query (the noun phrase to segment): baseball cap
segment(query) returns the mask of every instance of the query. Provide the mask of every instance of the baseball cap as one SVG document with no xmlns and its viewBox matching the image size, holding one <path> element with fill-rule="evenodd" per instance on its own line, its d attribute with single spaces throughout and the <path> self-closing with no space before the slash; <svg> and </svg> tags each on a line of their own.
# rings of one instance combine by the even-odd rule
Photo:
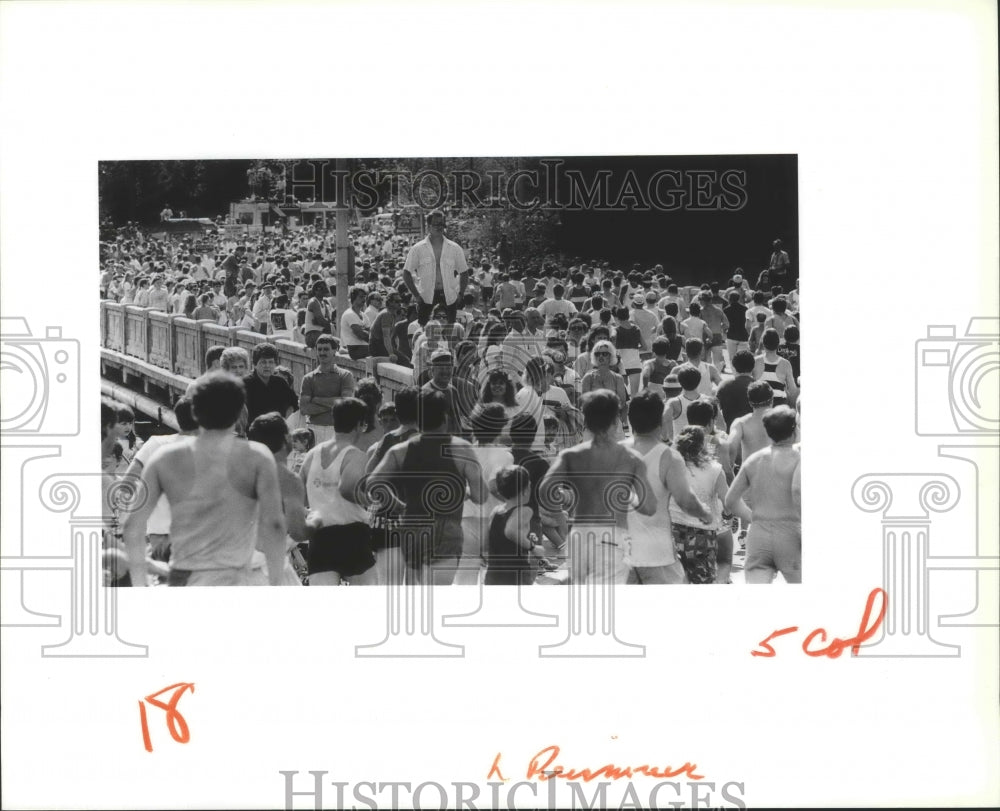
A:
<svg viewBox="0 0 1000 811">
<path fill-rule="evenodd" d="M 640 293 L 633 294 L 632 301 L 633 305 L 641 307 L 645 304 L 646 299 L 644 295 Z"/>
<path fill-rule="evenodd" d="M 438 349 L 432 353 L 430 360 L 431 364 L 449 364 L 453 362 L 453 355 L 448 349 Z"/>
</svg>

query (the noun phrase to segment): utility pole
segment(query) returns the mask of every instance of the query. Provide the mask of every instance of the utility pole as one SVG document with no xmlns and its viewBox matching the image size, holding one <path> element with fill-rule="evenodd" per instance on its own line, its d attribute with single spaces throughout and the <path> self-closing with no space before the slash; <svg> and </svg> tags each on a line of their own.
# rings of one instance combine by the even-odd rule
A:
<svg viewBox="0 0 1000 811">
<path fill-rule="evenodd" d="M 336 304 L 337 312 L 335 321 L 336 335 L 339 344 L 341 319 L 349 307 L 348 270 L 349 264 L 353 262 L 353 250 L 349 242 L 348 229 L 351 202 L 350 183 L 350 160 L 338 158 L 335 163 L 337 183 L 335 185 L 337 198 L 336 203 Z"/>
</svg>

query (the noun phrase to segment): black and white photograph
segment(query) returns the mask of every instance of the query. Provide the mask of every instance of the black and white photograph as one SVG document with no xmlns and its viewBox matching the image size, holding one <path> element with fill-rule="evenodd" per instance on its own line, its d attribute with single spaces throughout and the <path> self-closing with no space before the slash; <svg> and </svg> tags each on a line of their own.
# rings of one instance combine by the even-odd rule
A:
<svg viewBox="0 0 1000 811">
<path fill-rule="evenodd" d="M 135 498 L 112 504 L 105 555 L 109 585 L 564 585 L 570 582 L 649 585 L 798 583 L 802 581 L 800 433 L 800 252 L 797 223 L 797 161 L 795 155 L 731 155 L 201 161 L 105 161 L 99 165 L 102 466 L 106 487 L 129 482 Z"/>
<path fill-rule="evenodd" d="M 2 0 L 0 15 L 0 805 L 5 809 L 547 809 L 1000 807 L 1000 520 L 1000 184 L 997 5 L 989 0 L 583 1 L 227 0 Z M 801 285 L 807 286 L 808 372 L 801 371 Z"/>
</svg>

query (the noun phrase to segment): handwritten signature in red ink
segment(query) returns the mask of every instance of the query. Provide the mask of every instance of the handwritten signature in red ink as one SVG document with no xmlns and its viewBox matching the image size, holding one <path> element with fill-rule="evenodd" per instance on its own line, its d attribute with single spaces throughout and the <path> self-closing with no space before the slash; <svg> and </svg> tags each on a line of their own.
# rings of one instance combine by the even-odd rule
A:
<svg viewBox="0 0 1000 811">
<path fill-rule="evenodd" d="M 146 707 L 145 702 L 166 712 L 166 721 L 168 730 L 172 738 L 179 743 L 187 743 L 190 738 L 190 732 L 187 724 L 183 716 L 177 709 L 177 705 L 186 690 L 194 691 L 194 683 L 176 683 L 147 696 L 138 702 L 141 722 L 144 747 L 148 752 L 152 752 L 153 748 L 148 725 Z M 158 697 L 173 690 L 172 695 L 168 701 L 162 701 Z"/>
<path fill-rule="evenodd" d="M 610 763 L 594 768 L 570 768 L 553 764 L 560 755 L 560 746 L 550 745 L 540 750 L 530 761 L 526 771 L 526 779 L 544 781 L 555 778 L 587 782 L 599 778 L 614 780 L 627 779 L 640 775 L 665 779 L 685 774 L 692 780 L 700 780 L 704 777 L 696 773 L 697 765 L 686 761 L 683 766 L 676 768 L 667 765 L 655 766 L 647 764 L 635 766 L 618 766 Z M 502 753 L 498 753 L 487 776 L 488 780 L 496 776 L 501 780 L 506 780 L 500 769 L 500 759 Z"/>
<path fill-rule="evenodd" d="M 832 659 L 840 657 L 844 650 L 850 647 L 853 655 L 858 655 L 861 644 L 873 637 L 881 625 L 887 609 L 888 597 L 884 589 L 876 588 L 870 592 L 861 620 L 858 632 L 855 636 L 844 639 L 835 638 L 823 647 L 814 648 L 813 643 L 818 637 L 820 643 L 827 643 L 827 631 L 823 628 L 818 628 L 809 633 L 803 641 L 801 646 L 804 653 L 812 657 L 825 656 Z M 798 631 L 799 626 L 791 626 L 773 632 L 757 645 L 764 650 L 752 650 L 750 655 L 768 658 L 776 656 L 776 652 L 770 642 L 778 637 Z M 872 622 L 872 617 L 875 601 L 880 597 L 881 607 L 877 617 Z"/>
</svg>

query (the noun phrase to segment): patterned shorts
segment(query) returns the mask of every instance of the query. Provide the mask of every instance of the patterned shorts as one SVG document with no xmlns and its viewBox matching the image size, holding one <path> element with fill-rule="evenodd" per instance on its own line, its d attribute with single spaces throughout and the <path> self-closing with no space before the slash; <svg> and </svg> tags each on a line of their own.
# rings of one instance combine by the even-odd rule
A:
<svg viewBox="0 0 1000 811">
<path fill-rule="evenodd" d="M 715 531 L 675 524 L 673 526 L 674 547 L 677 559 L 682 565 L 690 582 L 694 584 L 715 584 L 717 573 L 717 540 Z"/>
</svg>

